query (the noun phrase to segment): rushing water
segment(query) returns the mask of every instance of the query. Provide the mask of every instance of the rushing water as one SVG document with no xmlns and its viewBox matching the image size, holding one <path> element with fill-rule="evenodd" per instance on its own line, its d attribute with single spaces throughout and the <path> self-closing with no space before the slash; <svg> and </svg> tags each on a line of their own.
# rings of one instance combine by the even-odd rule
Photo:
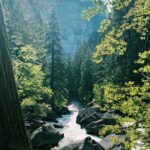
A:
<svg viewBox="0 0 150 150">
<path fill-rule="evenodd" d="M 58 147 L 51 150 L 59 150 L 59 148 L 61 148 L 73 142 L 75 142 L 83 140 L 87 137 L 89 136 L 93 139 L 98 142 L 100 142 L 100 138 L 98 138 L 98 137 L 87 134 L 85 129 L 81 129 L 80 125 L 77 124 L 76 121 L 77 116 L 79 112 L 79 105 L 75 103 L 73 103 L 69 105 L 68 108 L 71 112 L 71 114 L 65 115 L 64 115 L 61 117 L 57 119 L 58 123 L 62 124 L 64 127 L 61 129 L 58 130 L 63 133 L 64 133 L 64 137 L 59 143 Z"/>
</svg>

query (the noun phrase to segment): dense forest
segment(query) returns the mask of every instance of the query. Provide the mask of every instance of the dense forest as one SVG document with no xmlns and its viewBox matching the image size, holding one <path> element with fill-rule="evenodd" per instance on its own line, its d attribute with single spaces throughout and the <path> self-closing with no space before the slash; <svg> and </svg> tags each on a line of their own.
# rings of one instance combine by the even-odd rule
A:
<svg viewBox="0 0 150 150">
<path fill-rule="evenodd" d="M 95 150 L 150 150 L 150 0 L 43 0 L 0 0 L 0 150 Z"/>
</svg>

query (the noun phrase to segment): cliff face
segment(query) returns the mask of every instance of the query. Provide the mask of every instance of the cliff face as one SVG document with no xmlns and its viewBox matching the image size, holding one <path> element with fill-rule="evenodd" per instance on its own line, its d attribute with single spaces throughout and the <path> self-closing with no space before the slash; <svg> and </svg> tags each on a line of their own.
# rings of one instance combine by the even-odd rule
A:
<svg viewBox="0 0 150 150">
<path fill-rule="evenodd" d="M 33 14 L 36 12 L 35 9 L 38 10 L 45 25 L 50 20 L 48 19 L 50 11 L 54 8 L 57 14 L 58 20 L 60 25 L 61 39 L 63 48 L 65 53 L 72 52 L 70 53 L 74 53 L 76 49 L 80 46 L 81 43 L 87 41 L 92 33 L 93 31 L 97 30 L 100 24 L 100 21 L 104 18 L 101 16 L 97 16 L 90 21 L 83 20 L 82 17 L 82 11 L 87 8 L 91 6 L 92 6 L 92 4 L 91 0 L 45 0 L 41 2 L 40 0 L 32 0 L 31 2 L 30 0 L 30 5 L 32 5 L 33 10 L 34 11 L 29 14 Z"/>
<path fill-rule="evenodd" d="M 54 8 L 57 14 L 58 19 L 60 26 L 61 37 L 62 41 L 62 45 L 65 53 L 69 52 L 74 53 L 76 49 L 80 46 L 81 43 L 87 41 L 94 30 L 95 31 L 99 27 L 100 21 L 101 21 L 103 17 L 101 16 L 97 16 L 90 21 L 83 20 L 81 16 L 82 16 L 82 11 L 86 8 L 87 8 L 93 5 L 92 4 L 91 0 L 42 0 L 44 1 L 38 0 L 31 0 L 21 1 L 15 0 L 12 4 L 11 0 L 5 0 L 8 2 L 9 6 L 15 6 L 13 7 L 9 7 L 10 14 L 12 14 L 12 11 L 18 12 L 19 16 L 21 19 L 17 21 L 17 24 L 21 24 L 20 22 L 22 21 L 26 22 L 26 26 L 23 22 L 21 26 L 25 26 L 24 28 L 28 28 L 28 33 L 31 40 L 32 37 L 32 40 L 36 42 L 37 41 L 33 38 L 38 39 L 40 35 L 46 31 L 47 25 L 46 25 L 49 21 L 49 17 L 50 11 Z M 13 24 L 14 19 L 11 19 L 10 24 Z"/>
<path fill-rule="evenodd" d="M 61 33 L 62 39 L 62 44 L 65 52 L 70 52 L 74 53 L 76 49 L 80 46 L 81 43 L 87 41 L 92 32 L 98 28 L 100 23 L 101 18 L 102 17 L 98 16 L 94 18 L 90 21 L 83 20 L 82 17 L 82 11 L 92 5 L 92 4 L 91 0 L 57 0 L 55 7 L 57 14 L 59 20 Z"/>
</svg>

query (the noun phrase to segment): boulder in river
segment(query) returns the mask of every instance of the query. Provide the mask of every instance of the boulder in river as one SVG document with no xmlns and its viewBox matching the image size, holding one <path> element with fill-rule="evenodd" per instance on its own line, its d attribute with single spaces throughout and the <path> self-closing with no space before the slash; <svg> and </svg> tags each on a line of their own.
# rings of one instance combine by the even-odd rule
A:
<svg viewBox="0 0 150 150">
<path fill-rule="evenodd" d="M 86 109 L 82 109 L 79 113 L 77 117 L 77 123 L 78 123 L 82 126 L 80 127 L 85 127 L 88 133 L 98 135 L 99 130 L 104 126 L 107 125 L 116 125 L 116 123 L 115 116 L 113 111 L 109 111 L 104 113 L 105 112 L 100 111 L 100 108 L 99 107 L 94 105 L 95 106 L 84 108 Z"/>
<path fill-rule="evenodd" d="M 84 140 L 80 141 L 73 142 L 61 148 L 55 148 L 51 150 L 82 150 L 83 145 L 84 141 Z"/>
<path fill-rule="evenodd" d="M 107 136 L 99 142 L 97 142 L 90 137 L 85 138 L 84 140 L 80 141 L 73 142 L 69 144 L 68 145 L 61 148 L 51 149 L 54 150 L 121 150 L 123 149 L 122 144 L 125 139 L 125 136 L 121 135 L 119 135 L 111 134 Z"/>
<path fill-rule="evenodd" d="M 85 140 L 70 143 L 69 145 L 65 146 L 62 148 L 56 149 L 58 148 L 52 150 L 105 150 L 100 144 L 95 141 L 96 140 L 91 139 L 91 137 L 88 137 L 84 139 Z"/>
<path fill-rule="evenodd" d="M 33 119 L 33 120 L 29 122 L 30 121 L 26 121 L 25 124 L 26 127 L 29 132 L 30 133 L 31 133 L 38 128 L 44 124 L 46 123 L 42 120 L 40 119 Z"/>
<path fill-rule="evenodd" d="M 57 131 L 54 127 L 54 126 L 47 124 L 44 125 L 33 132 L 32 137 L 31 135 L 31 140 L 33 148 L 35 148 L 39 150 L 43 150 L 44 148 L 44 150 L 49 149 L 53 147 L 58 145 L 59 141 L 64 137 L 64 135 Z"/>
<path fill-rule="evenodd" d="M 100 129 L 106 125 L 116 125 L 116 120 L 113 118 L 104 118 L 97 121 L 94 121 L 90 123 L 85 127 L 87 132 L 87 133 L 91 134 L 95 134 L 98 135 Z"/>
<path fill-rule="evenodd" d="M 105 150 L 101 145 L 94 140 L 89 137 L 87 137 L 84 142 L 83 146 L 81 150 Z"/>
<path fill-rule="evenodd" d="M 83 127 L 84 127 L 88 124 L 93 121 L 99 120 L 102 116 L 102 113 L 101 113 L 99 108 L 95 107 L 89 107 L 85 109 L 81 109 L 77 117 L 76 123 L 77 122 L 78 123 Z"/>
</svg>

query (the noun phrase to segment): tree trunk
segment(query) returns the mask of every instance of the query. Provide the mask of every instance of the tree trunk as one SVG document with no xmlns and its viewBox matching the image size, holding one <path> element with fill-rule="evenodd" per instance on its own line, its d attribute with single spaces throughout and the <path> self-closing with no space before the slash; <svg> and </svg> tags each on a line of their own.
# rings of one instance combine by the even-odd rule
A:
<svg viewBox="0 0 150 150">
<path fill-rule="evenodd" d="M 9 55 L 7 40 L 4 23 L 4 21 L 1 3 L 0 1 L 0 150 L 31 150 L 30 142 L 29 141 L 26 133 L 25 126 L 23 120 L 20 106 L 20 102 L 19 102 L 13 74 L 11 61 Z"/>
</svg>

